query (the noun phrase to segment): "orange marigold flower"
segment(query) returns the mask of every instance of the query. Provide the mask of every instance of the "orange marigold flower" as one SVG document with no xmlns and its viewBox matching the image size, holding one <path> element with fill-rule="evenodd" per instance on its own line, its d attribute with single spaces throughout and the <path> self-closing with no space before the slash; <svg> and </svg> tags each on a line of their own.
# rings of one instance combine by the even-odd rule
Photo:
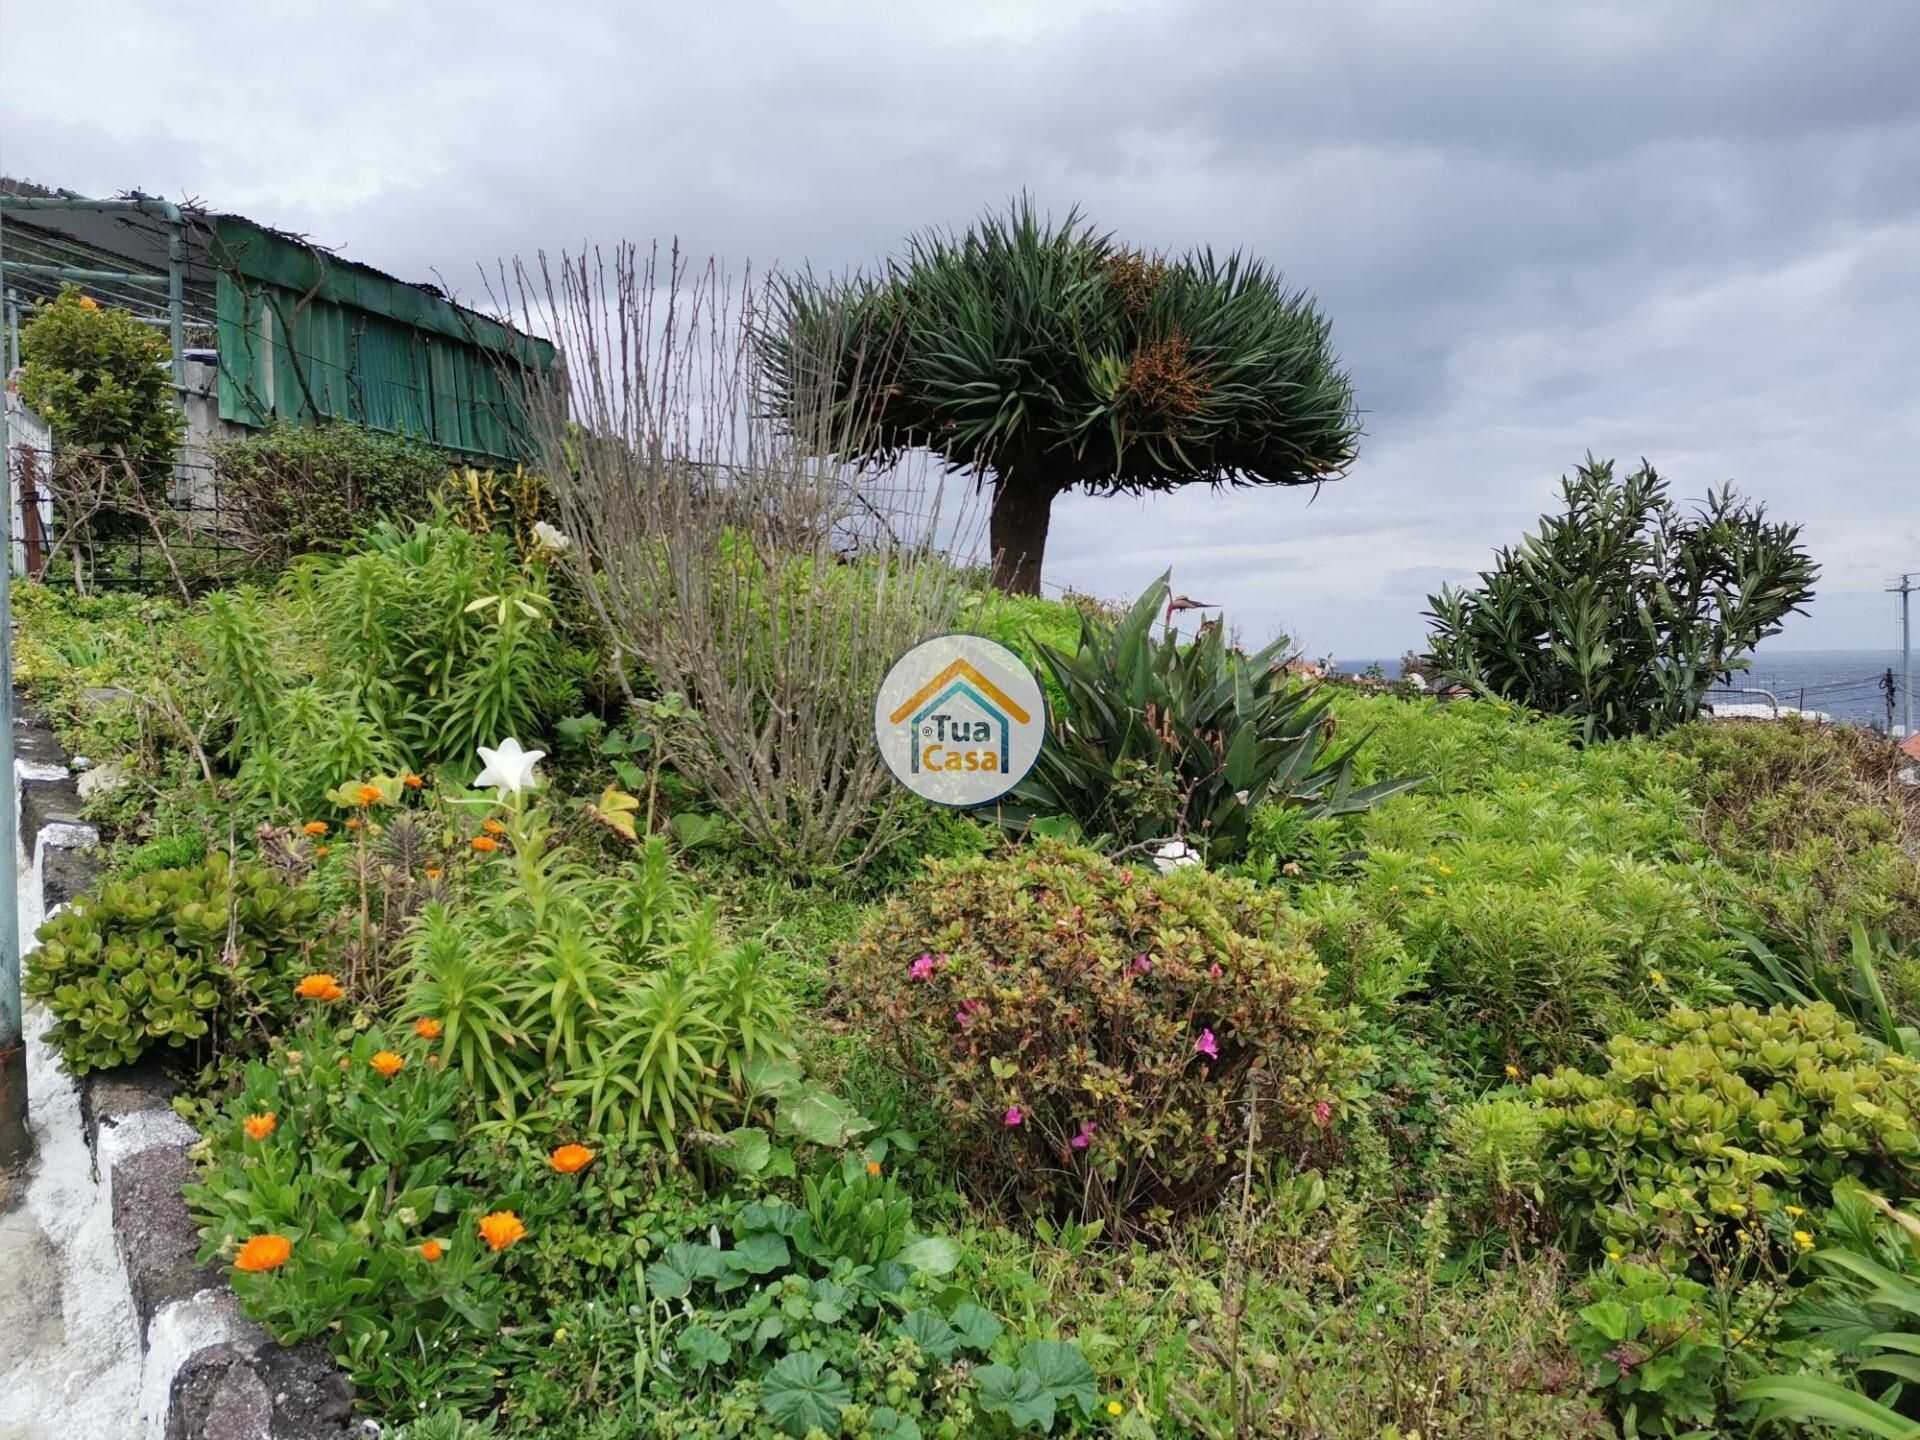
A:
<svg viewBox="0 0 1920 1440">
<path fill-rule="evenodd" d="M 343 1055 L 338 1062 L 339 1068 L 344 1071 L 350 1068 L 350 1059 Z"/>
<path fill-rule="evenodd" d="M 363 827 L 362 821 L 358 817 L 348 819 L 345 823 L 345 827 L 350 831 L 360 831 Z"/>
<path fill-rule="evenodd" d="M 314 852 L 315 856 L 319 858 L 325 858 L 330 852 L 330 847 L 326 846 L 316 846 Z"/>
<path fill-rule="evenodd" d="M 419 1246 L 419 1253 L 422 1259 L 430 1263 L 437 1262 L 443 1258 L 445 1251 L 440 1241 L 430 1239 Z"/>
<path fill-rule="evenodd" d="M 507 827 L 501 822 L 495 819 L 489 818 L 482 823 L 481 829 L 491 835 L 498 837 L 507 834 Z"/>
<path fill-rule="evenodd" d="M 443 1032 L 442 1024 L 436 1019 L 428 1017 L 422 1017 L 415 1020 L 413 1027 L 414 1033 L 421 1038 L 430 1040 L 439 1038 Z"/>
<path fill-rule="evenodd" d="M 327 822 L 321 821 L 311 821 L 302 826 L 303 831 L 306 835 L 315 837 L 327 835 L 330 828 Z"/>
<path fill-rule="evenodd" d="M 441 879 L 444 874 L 443 868 L 435 866 L 436 867 L 428 867 L 425 871 L 425 877 L 430 881 L 435 881 Z"/>
<path fill-rule="evenodd" d="M 343 999 L 345 993 L 335 976 L 329 973 L 321 972 L 306 975 L 297 984 L 295 993 L 298 997 L 331 1003 Z"/>
<path fill-rule="evenodd" d="M 251 1273 L 265 1272 L 280 1267 L 290 1258 L 292 1246 L 288 1238 L 279 1234 L 269 1233 L 250 1238 L 239 1248 L 234 1262 L 236 1269 Z"/>
<path fill-rule="evenodd" d="M 417 790 L 423 788 L 424 780 L 420 775 L 409 773 L 402 777 L 402 782 L 407 788 Z"/>
<path fill-rule="evenodd" d="M 550 1167 L 559 1173 L 568 1174 L 576 1173 L 593 1162 L 595 1153 L 581 1144 L 569 1143 L 560 1146 L 553 1150 L 549 1158 Z"/>
<path fill-rule="evenodd" d="M 376 786 L 369 784 L 363 784 L 357 788 L 356 796 L 359 806 L 368 807 L 380 802 L 384 797 L 383 792 Z"/>
<path fill-rule="evenodd" d="M 370 1059 L 369 1063 L 372 1068 L 383 1076 L 390 1078 L 401 1070 L 405 1063 L 404 1058 L 396 1053 L 384 1050 L 374 1054 Z"/>
<path fill-rule="evenodd" d="M 487 835 L 481 835 L 473 838 L 471 845 L 474 850 L 483 853 L 489 853 L 498 849 L 498 841 Z"/>
<path fill-rule="evenodd" d="M 243 1127 L 247 1136 L 255 1141 L 267 1139 L 274 1131 L 277 1125 L 277 1115 L 273 1112 L 251 1114 L 243 1121 Z"/>
<path fill-rule="evenodd" d="M 495 1252 L 504 1250 L 526 1235 L 526 1228 L 518 1216 L 513 1211 L 500 1211 L 487 1214 L 478 1221 L 478 1232 L 485 1243 Z"/>
<path fill-rule="evenodd" d="M 92 296 L 82 295 L 78 302 L 81 308 L 88 311 L 97 311 L 101 308 L 99 304 Z"/>
<path fill-rule="evenodd" d="M 871 1176 L 880 1176 L 882 1167 L 879 1163 L 869 1161 L 866 1167 L 867 1173 Z"/>
</svg>

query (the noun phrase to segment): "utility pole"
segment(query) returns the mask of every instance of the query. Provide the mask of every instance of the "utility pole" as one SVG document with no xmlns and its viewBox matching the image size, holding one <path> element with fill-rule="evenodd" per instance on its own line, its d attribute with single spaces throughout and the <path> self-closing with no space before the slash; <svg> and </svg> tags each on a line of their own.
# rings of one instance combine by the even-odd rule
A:
<svg viewBox="0 0 1920 1440">
<path fill-rule="evenodd" d="M 1901 633 L 1902 669 L 1901 695 L 1902 709 L 1902 737 L 1910 737 L 1913 733 L 1912 706 L 1912 638 L 1910 598 L 1915 588 L 1913 574 L 1901 574 L 1896 584 L 1888 587 L 1890 593 L 1898 593 L 1901 604 Z"/>
<path fill-rule="evenodd" d="M 24 1163 L 31 1151 L 31 1134 L 28 1122 L 28 1092 L 17 902 L 20 879 L 17 828 L 18 780 L 14 756 L 10 592 L 13 578 L 12 511 L 13 478 L 6 395 L 0 394 L 0 713 L 0 781 L 7 789 L 0 797 L 0 939 L 0 1168 Z M 4 223 L 0 215 L 0 273 L 4 273 Z M 3 383 L 11 385 L 10 372 Z"/>
</svg>

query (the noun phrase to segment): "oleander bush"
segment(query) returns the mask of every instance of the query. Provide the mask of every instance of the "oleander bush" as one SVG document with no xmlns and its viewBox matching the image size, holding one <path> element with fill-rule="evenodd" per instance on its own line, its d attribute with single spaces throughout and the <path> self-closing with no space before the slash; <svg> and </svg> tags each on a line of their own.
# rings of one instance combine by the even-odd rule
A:
<svg viewBox="0 0 1920 1440">
<path fill-rule="evenodd" d="M 1253 1147 L 1261 1158 L 1299 1152 L 1330 1122 L 1346 1066 L 1336 1020 L 1318 995 L 1322 972 L 1301 925 L 1274 896 L 1248 883 L 1195 868 L 1166 876 L 1144 873 L 1061 844 L 1045 842 L 1003 856 L 939 863 L 888 905 L 839 968 L 852 1021 L 929 1089 L 947 1116 L 973 1190 L 1038 1215 L 1072 1214 L 1119 1231 L 1212 1202 Z"/>
<path fill-rule="evenodd" d="M 74 1075 L 131 1063 L 157 1047 L 201 1061 L 223 1050 L 247 1048 L 287 1010 L 289 977 L 316 961 L 317 899 L 258 865 L 232 863 L 224 852 L 215 852 L 195 866 L 147 871 L 79 896 L 38 931 L 40 944 L 27 963 L 23 989 L 46 1005 L 56 1022 L 48 1033 Z"/>
</svg>

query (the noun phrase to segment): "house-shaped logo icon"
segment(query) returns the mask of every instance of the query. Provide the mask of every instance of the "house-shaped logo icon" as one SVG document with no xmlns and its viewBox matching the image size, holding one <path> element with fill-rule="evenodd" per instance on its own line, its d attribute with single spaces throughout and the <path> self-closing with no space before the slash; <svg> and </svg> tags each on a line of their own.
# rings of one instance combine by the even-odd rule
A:
<svg viewBox="0 0 1920 1440">
<path fill-rule="evenodd" d="M 978 635 L 951 633 L 924 640 L 897 659 L 877 689 L 871 711 L 874 741 L 889 772 L 910 792 L 932 803 L 959 809 L 994 804 L 1019 786 L 1039 760 L 1047 738 L 1046 695 L 1032 671 L 1018 654 L 999 642 Z"/>
<path fill-rule="evenodd" d="M 953 743 L 986 744 L 997 753 L 997 771 L 1004 776 L 1010 769 L 1011 725 L 1030 723 L 1031 713 L 964 658 L 956 659 L 894 709 L 888 717 L 893 724 L 907 724 L 911 772 L 918 774 L 927 759 L 944 751 Z"/>
</svg>

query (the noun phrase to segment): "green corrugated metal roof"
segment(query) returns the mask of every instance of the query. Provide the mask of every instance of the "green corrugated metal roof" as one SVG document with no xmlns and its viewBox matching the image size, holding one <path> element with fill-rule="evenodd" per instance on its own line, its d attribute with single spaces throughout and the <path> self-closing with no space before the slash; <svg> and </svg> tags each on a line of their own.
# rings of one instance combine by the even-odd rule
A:
<svg viewBox="0 0 1920 1440">
<path fill-rule="evenodd" d="M 507 460 L 524 458 L 528 450 L 524 417 L 500 372 L 513 367 L 547 369 L 554 362 L 553 346 L 423 290 L 231 216 L 218 218 L 212 255 L 218 274 L 221 418 L 257 427 L 278 418 L 299 422 L 321 416 L 348 419 L 382 430 L 413 435 L 454 450 Z"/>
</svg>

